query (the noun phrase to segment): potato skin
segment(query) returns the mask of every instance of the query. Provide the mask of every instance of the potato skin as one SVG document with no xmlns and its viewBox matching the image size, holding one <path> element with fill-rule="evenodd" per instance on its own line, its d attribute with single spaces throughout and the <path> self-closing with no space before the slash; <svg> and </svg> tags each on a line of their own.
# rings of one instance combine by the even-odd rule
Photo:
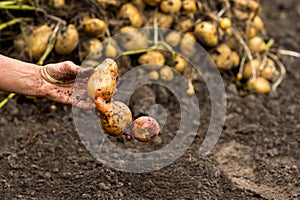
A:
<svg viewBox="0 0 300 200">
<path fill-rule="evenodd" d="M 35 60 L 39 59 L 42 56 L 46 49 L 48 44 L 49 39 L 53 31 L 52 30 L 48 25 L 44 24 L 45 25 L 42 25 L 33 30 L 33 31 L 29 36 L 26 42 L 27 48 L 27 50 L 30 56 Z"/>
<path fill-rule="evenodd" d="M 116 89 L 116 85 L 118 76 L 118 67 L 115 61 L 111 59 L 107 58 L 109 59 L 104 60 L 101 64 L 97 66 L 94 72 L 89 78 L 87 84 L 87 92 L 88 96 L 94 99 L 95 98 L 95 94 L 97 93 L 96 97 L 100 97 L 107 101 L 109 101 L 114 93 Z"/>
<path fill-rule="evenodd" d="M 160 128 L 158 122 L 153 118 L 148 116 L 143 116 L 134 120 L 132 128 L 132 132 L 134 133 L 135 140 L 136 139 L 141 142 L 149 142 L 153 141 L 155 137 L 159 134 L 160 130 Z"/>
<path fill-rule="evenodd" d="M 55 50 L 58 54 L 62 55 L 66 55 L 70 53 L 74 50 L 75 50 L 79 42 L 79 36 L 78 32 L 76 28 L 73 24 L 70 24 L 58 34 L 57 39 L 55 46 Z"/>
<path fill-rule="evenodd" d="M 100 119 L 101 125 L 102 123 L 102 127 L 106 132 L 106 133 L 112 136 L 119 136 L 123 135 L 130 126 L 132 121 L 132 115 L 130 110 L 127 105 L 119 101 L 112 101 L 106 104 L 106 103 L 100 100 L 96 100 L 96 103 L 97 107 L 101 114 Z"/>
</svg>

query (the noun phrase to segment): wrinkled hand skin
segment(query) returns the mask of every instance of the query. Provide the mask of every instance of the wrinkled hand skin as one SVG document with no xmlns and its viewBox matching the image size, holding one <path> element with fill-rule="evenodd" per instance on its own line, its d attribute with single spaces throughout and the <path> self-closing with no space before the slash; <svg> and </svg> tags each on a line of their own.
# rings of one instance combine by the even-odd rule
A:
<svg viewBox="0 0 300 200">
<path fill-rule="evenodd" d="M 92 99 L 87 96 L 86 89 L 86 85 L 88 77 L 95 71 L 91 68 L 84 69 L 80 67 L 69 61 L 59 63 L 46 65 L 40 68 L 40 71 L 42 79 L 42 84 L 41 89 L 47 98 L 61 103 L 70 104 L 80 108 L 86 109 L 90 109 L 94 108 L 94 104 Z M 75 91 L 74 89 L 75 78 L 77 82 L 77 87 Z"/>
</svg>

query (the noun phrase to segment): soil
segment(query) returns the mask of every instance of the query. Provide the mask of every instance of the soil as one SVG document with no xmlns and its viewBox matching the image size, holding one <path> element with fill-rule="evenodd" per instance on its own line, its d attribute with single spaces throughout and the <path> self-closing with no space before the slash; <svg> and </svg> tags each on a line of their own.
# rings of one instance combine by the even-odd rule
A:
<svg viewBox="0 0 300 200">
<path fill-rule="evenodd" d="M 55 103 L 42 98 L 32 99 L 20 96 L 9 101 L 5 108 L 0 111 L 0 199 L 300 199 L 300 114 L 300 95 L 298 91 L 300 80 L 300 59 L 283 58 L 287 68 L 287 75 L 284 81 L 275 94 L 265 95 L 251 94 L 241 95 L 234 84 L 225 80 L 227 99 L 227 113 L 226 120 L 222 134 L 213 151 L 205 158 L 199 159 L 198 150 L 203 140 L 210 118 L 210 103 L 209 96 L 204 83 L 197 83 L 197 89 L 201 103 L 201 127 L 192 145 L 183 156 L 171 165 L 160 170 L 148 173 L 139 174 L 120 172 L 105 166 L 90 155 L 81 142 L 74 125 L 71 107 Z M 275 1 L 264 1 L 264 13 L 265 23 L 270 36 L 274 38 L 280 48 L 300 51 L 299 24 L 298 20 L 300 16 L 300 2 L 295 0 Z M 172 97 L 168 91 L 158 87 L 151 87 L 149 93 L 153 93 L 154 99 L 148 99 L 149 103 L 157 102 L 167 106 L 171 114 L 175 114 L 178 107 L 176 102 L 170 104 Z M 171 139 L 177 123 L 171 123 L 161 135 L 161 143 L 165 144 Z M 137 93 L 131 104 L 133 111 L 140 105 L 138 100 L 144 98 Z M 119 145 L 129 149 L 131 144 L 118 140 Z M 148 150 L 149 146 L 140 144 L 139 150 Z M 139 111 L 134 111 L 135 115 L 148 107 L 146 103 Z M 52 105 L 56 105 L 56 110 L 50 109 Z M 1 100 L 7 94 L 1 93 Z"/>
</svg>

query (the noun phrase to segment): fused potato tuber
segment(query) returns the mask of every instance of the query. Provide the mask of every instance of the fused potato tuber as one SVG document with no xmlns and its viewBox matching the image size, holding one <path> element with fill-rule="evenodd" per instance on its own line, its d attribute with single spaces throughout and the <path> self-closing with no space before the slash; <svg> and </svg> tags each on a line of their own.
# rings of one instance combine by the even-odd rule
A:
<svg viewBox="0 0 300 200">
<path fill-rule="evenodd" d="M 212 22 L 208 21 L 203 21 L 201 22 L 195 26 L 195 28 L 194 32 L 199 41 L 208 46 L 211 47 L 217 46 L 218 42 L 219 42 L 217 29 L 216 25 Z"/>
<path fill-rule="evenodd" d="M 160 128 L 158 123 L 154 118 L 146 116 L 142 116 L 134 120 L 132 130 L 133 133 L 135 138 L 136 139 L 141 142 L 149 142 L 153 141 L 160 131 Z"/>
<path fill-rule="evenodd" d="M 84 29 L 87 35 L 91 37 L 100 37 L 104 36 L 105 32 L 106 32 L 107 26 L 106 22 L 100 19 L 96 18 L 85 18 L 83 21 Z"/>
<path fill-rule="evenodd" d="M 70 53 L 74 50 L 75 50 L 79 42 L 79 36 L 78 32 L 76 28 L 73 24 L 69 24 L 68 26 L 63 28 L 58 34 L 57 39 L 55 46 L 55 50 L 58 54 L 62 55 L 66 55 Z"/>
<path fill-rule="evenodd" d="M 118 76 L 118 67 L 115 61 L 111 59 L 107 58 L 101 64 L 96 67 L 94 72 L 93 73 L 89 78 L 87 84 L 87 92 L 88 96 L 94 99 L 95 98 L 95 94 L 97 93 L 97 97 L 100 97 L 107 101 L 110 101 L 112 96 L 114 93 L 116 89 L 116 85 Z"/>
<path fill-rule="evenodd" d="M 32 32 L 29 36 L 26 42 L 27 50 L 30 56 L 35 60 L 39 59 L 42 56 L 46 49 L 48 44 L 48 41 L 53 31 L 52 30 L 48 25 L 44 24 L 45 25 L 42 25 L 33 30 Z"/>
<path fill-rule="evenodd" d="M 132 4 L 130 3 L 125 3 L 121 8 L 119 12 L 119 17 L 125 19 L 129 19 L 131 26 L 137 28 L 141 27 L 143 23 L 143 17 L 140 13 L 138 9 Z"/>
<path fill-rule="evenodd" d="M 119 101 L 112 101 L 108 103 L 105 103 L 101 97 L 96 97 L 95 100 L 96 106 L 100 113 L 101 113 L 100 118 L 100 119 L 102 126 L 106 133 L 112 136 L 120 136 L 127 132 L 127 130 L 130 126 L 132 122 L 132 114 L 128 106 L 125 104 Z"/>
</svg>

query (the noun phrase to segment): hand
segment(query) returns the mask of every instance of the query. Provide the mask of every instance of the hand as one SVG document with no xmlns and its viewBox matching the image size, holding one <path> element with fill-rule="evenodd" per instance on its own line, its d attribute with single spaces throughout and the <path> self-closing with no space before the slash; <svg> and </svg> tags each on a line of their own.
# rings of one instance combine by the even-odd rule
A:
<svg viewBox="0 0 300 200">
<path fill-rule="evenodd" d="M 88 97 L 86 87 L 87 89 L 87 82 L 88 78 L 94 70 L 93 68 L 84 69 L 80 67 L 69 61 L 55 64 L 49 64 L 41 67 L 41 74 L 42 78 L 41 93 L 47 98 L 54 101 L 61 103 L 74 105 L 74 106 L 85 109 L 90 109 L 95 108 L 94 100 Z M 74 83 L 76 79 L 76 84 Z"/>
</svg>

